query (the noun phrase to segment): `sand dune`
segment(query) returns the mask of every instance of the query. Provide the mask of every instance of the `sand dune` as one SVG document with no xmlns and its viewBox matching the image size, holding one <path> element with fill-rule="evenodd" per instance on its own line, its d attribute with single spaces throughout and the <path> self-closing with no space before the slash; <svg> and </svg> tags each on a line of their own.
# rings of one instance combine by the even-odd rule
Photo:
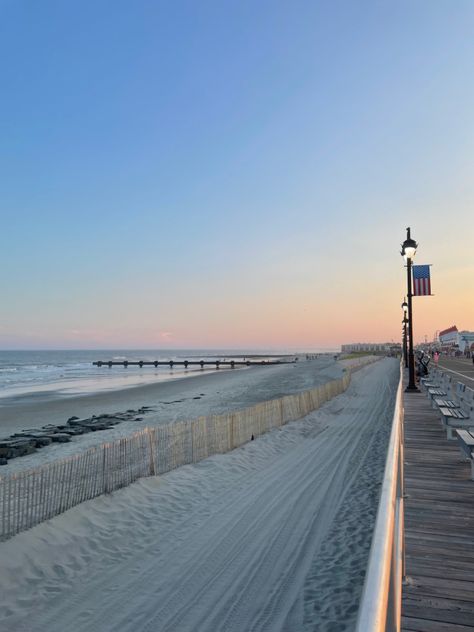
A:
<svg viewBox="0 0 474 632">
<path fill-rule="evenodd" d="M 325 630 L 351 630 L 356 614 L 370 540 L 398 376 L 396 361 L 384 360 L 355 374 L 348 391 L 300 421 L 270 433 L 239 449 L 172 472 L 160 478 L 145 479 L 110 496 L 95 499 L 0 545 L 0 554 L 5 562 L 0 574 L 0 628 L 21 632 L 107 631 L 214 632 Z"/>
</svg>

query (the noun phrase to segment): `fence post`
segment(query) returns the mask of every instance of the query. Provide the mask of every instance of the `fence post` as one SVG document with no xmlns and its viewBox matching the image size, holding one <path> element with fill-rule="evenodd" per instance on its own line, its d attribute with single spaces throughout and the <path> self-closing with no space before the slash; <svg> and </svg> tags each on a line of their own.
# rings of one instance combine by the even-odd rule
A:
<svg viewBox="0 0 474 632">
<path fill-rule="evenodd" d="M 102 479 L 102 483 L 103 493 L 108 493 L 107 484 L 106 459 L 106 455 L 107 445 L 109 444 L 104 444 L 103 447 L 103 466 Z"/>
<path fill-rule="evenodd" d="M 6 507 L 7 506 L 6 501 L 6 486 L 5 479 L 1 478 L 0 479 L 0 483 L 2 490 L 2 531 L 1 535 L 0 540 L 6 537 Z"/>
<path fill-rule="evenodd" d="M 146 428 L 147 433 L 149 441 L 150 457 L 150 476 L 155 476 L 156 474 L 154 451 L 152 437 L 152 432 L 150 428 Z"/>
</svg>

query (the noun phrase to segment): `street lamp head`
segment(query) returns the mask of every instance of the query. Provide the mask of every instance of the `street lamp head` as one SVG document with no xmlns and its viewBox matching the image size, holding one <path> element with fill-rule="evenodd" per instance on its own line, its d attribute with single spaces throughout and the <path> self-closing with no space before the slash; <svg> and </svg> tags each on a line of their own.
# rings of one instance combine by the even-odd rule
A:
<svg viewBox="0 0 474 632">
<path fill-rule="evenodd" d="M 410 259 L 410 260 L 414 258 L 418 245 L 416 241 L 410 238 L 405 240 L 402 245 L 402 250 L 401 252 L 402 256 L 406 257 L 406 259 Z"/>
<path fill-rule="evenodd" d="M 401 255 L 404 256 L 408 261 L 414 258 L 418 245 L 416 241 L 411 238 L 410 229 L 411 228 L 407 228 L 407 239 L 403 242 L 402 246 Z"/>
</svg>

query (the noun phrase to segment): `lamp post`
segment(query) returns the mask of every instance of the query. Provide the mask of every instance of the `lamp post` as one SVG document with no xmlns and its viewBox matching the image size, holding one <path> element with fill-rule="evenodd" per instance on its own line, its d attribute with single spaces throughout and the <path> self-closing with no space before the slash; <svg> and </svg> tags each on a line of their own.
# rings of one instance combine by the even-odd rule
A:
<svg viewBox="0 0 474 632">
<path fill-rule="evenodd" d="M 401 306 L 403 311 L 403 318 L 402 322 L 403 326 L 403 356 L 404 360 L 405 368 L 408 368 L 408 351 L 407 346 L 408 342 L 407 339 L 408 335 L 407 331 L 408 321 L 407 315 L 408 311 L 408 305 L 405 298 Z"/>
<path fill-rule="evenodd" d="M 405 258 L 407 266 L 407 288 L 408 310 L 408 357 L 409 383 L 405 390 L 407 392 L 419 392 L 415 380 L 415 368 L 413 344 L 413 322 L 412 299 L 412 261 L 415 255 L 418 244 L 411 237 L 410 229 L 408 226 L 406 240 L 403 242 L 402 247 L 401 255 Z"/>
<path fill-rule="evenodd" d="M 408 320 L 406 317 L 402 320 L 403 326 L 403 331 L 402 329 L 403 337 L 403 356 L 405 368 L 408 368 L 408 334 L 407 330 L 408 324 Z"/>
</svg>

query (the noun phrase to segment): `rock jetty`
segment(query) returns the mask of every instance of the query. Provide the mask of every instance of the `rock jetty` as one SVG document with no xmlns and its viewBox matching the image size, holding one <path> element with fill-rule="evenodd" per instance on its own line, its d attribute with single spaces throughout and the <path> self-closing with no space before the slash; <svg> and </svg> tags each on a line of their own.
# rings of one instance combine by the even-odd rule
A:
<svg viewBox="0 0 474 632">
<path fill-rule="evenodd" d="M 146 414 L 152 412 L 153 407 L 144 406 L 136 410 L 129 409 L 125 412 L 107 413 L 82 419 L 74 416 L 69 418 L 64 425 L 47 424 L 38 429 L 26 429 L 0 440 L 0 465 L 6 465 L 9 459 L 20 457 L 34 452 L 38 449 L 54 443 L 60 443 L 69 442 L 73 437 L 91 432 L 106 430 L 124 421 L 141 421 Z"/>
</svg>

